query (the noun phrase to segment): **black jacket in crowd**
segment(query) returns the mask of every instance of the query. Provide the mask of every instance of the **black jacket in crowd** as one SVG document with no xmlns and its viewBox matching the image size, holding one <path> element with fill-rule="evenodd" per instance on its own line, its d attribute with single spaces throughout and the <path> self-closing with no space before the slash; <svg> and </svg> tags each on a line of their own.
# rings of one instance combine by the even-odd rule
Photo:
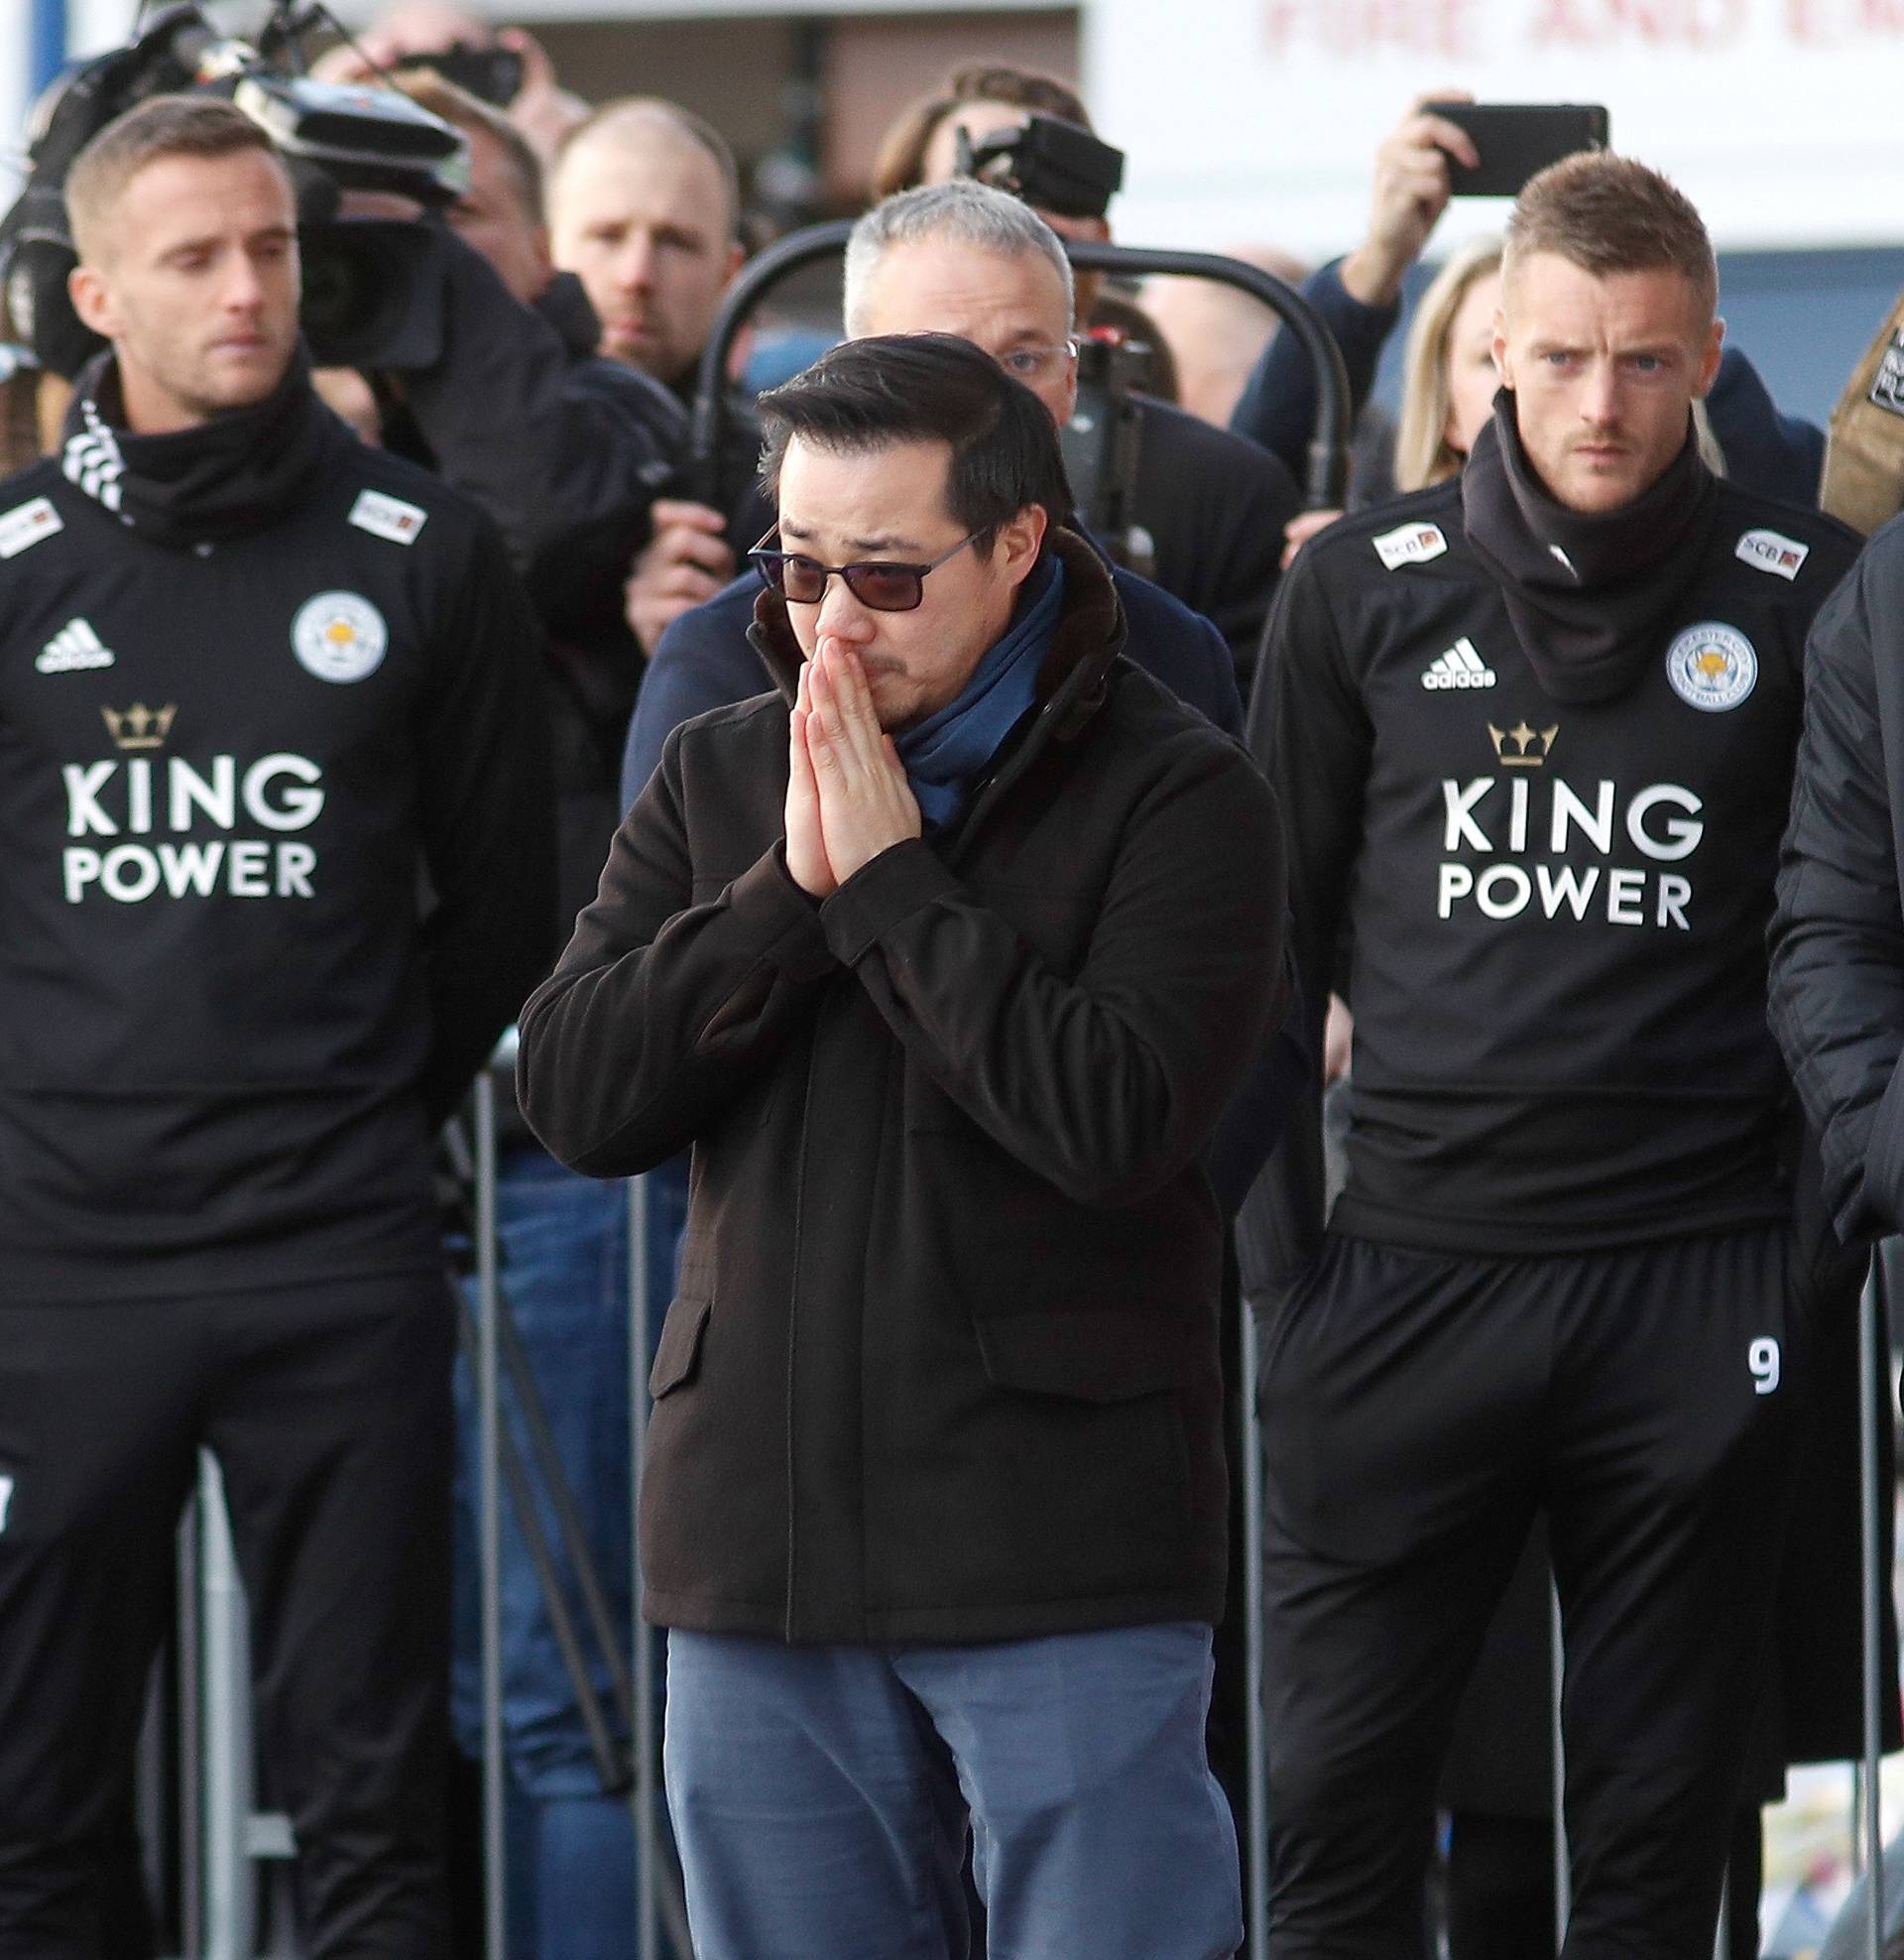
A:
<svg viewBox="0 0 1904 1960">
<path fill-rule="evenodd" d="M 428 1181 L 432 1138 L 540 970 L 552 929 L 552 875 L 537 628 L 491 525 L 433 478 L 360 442 L 313 397 L 302 361 L 265 404 L 174 435 L 126 434 L 109 361 L 82 378 L 62 453 L 11 479 L 0 496 L 0 1262 L 8 1299 L 166 1295 L 425 1268 L 440 1262 Z"/>
<path fill-rule="evenodd" d="M 1807 650 L 1805 719 L 1789 827 L 1784 840 L 1771 955 L 1772 1023 L 1809 1115 L 1820 1134 L 1827 1196 L 1842 1235 L 1850 1242 L 1904 1229 L 1904 913 L 1900 909 L 1900 850 L 1904 850 L 1904 655 L 1897 624 L 1904 616 L 1904 518 L 1874 533 L 1853 571 L 1818 616 Z"/>
<path fill-rule="evenodd" d="M 634 559 L 649 541 L 651 503 L 668 492 L 686 438 L 687 421 L 668 389 L 636 369 L 595 355 L 600 325 L 575 276 L 559 273 L 532 307 L 519 304 L 484 257 L 451 234 L 445 240 L 444 346 L 433 368 L 401 376 L 401 409 L 387 420 L 387 438 L 475 502 L 498 526 L 545 632 L 559 847 L 561 917 L 565 926 L 591 896 L 620 812 L 618 786 L 622 744 L 643 671 L 643 652 L 627 620 L 624 593 Z"/>
<path fill-rule="evenodd" d="M 1150 578 L 1189 609 L 1213 621 L 1229 645 L 1238 674 L 1246 677 L 1254 672 L 1266 616 L 1280 573 L 1284 530 L 1303 505 L 1294 479 L 1276 456 L 1174 406 L 1137 396 L 1138 451 L 1132 510 L 1136 523 L 1149 533 L 1156 552 Z"/>
<path fill-rule="evenodd" d="M 1643 499 L 1605 520 L 1572 517 L 1514 468 L 1538 523 L 1511 561 L 1476 546 L 1478 485 L 1502 482 L 1501 427 L 1514 413 L 1506 393 L 1462 478 L 1338 523 L 1303 549 L 1279 595 L 1267 683 L 1252 705 L 1252 737 L 1284 800 L 1300 978 L 1315 1012 L 1336 980 L 1356 1015 L 1354 1118 L 1338 1229 L 1394 1244 L 1471 1253 L 1533 1254 L 1628 1243 L 1790 1217 L 1791 1132 L 1786 1074 L 1765 1024 L 1765 930 L 1799 726 L 1802 644 L 1812 616 L 1853 559 L 1857 540 L 1834 521 L 1711 479 L 1691 446 Z M 1283 1190 L 1285 1251 L 1297 1253 L 1320 1192 Z"/>
<path fill-rule="evenodd" d="M 1060 536 L 1066 602 L 1032 711 L 1009 739 L 956 831 L 892 847 L 817 906 L 787 876 L 781 844 L 794 640 L 782 613 L 769 640 L 782 691 L 699 717 L 678 730 L 616 840 L 599 898 L 523 1017 L 519 1090 L 529 1119 L 558 1158 L 596 1175 L 637 1172 L 693 1144 L 692 1196 L 680 1286 L 658 1348 L 641 1531 L 649 1614 L 665 1625 L 824 1642 L 987 1640 L 1218 1615 L 1227 1565 L 1217 1314 L 1224 1227 L 1201 1161 L 1224 1101 L 1279 1010 L 1284 901 L 1275 801 L 1242 751 L 1118 654 L 1123 624 L 1111 583 L 1086 546 Z"/>
</svg>

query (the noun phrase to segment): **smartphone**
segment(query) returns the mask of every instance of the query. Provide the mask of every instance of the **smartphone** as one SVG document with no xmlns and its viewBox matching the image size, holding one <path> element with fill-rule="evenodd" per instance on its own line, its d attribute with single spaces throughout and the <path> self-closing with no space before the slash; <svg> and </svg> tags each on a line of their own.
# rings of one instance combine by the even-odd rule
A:
<svg viewBox="0 0 1904 1960">
<path fill-rule="evenodd" d="M 524 72 L 523 56 L 503 47 L 479 47 L 459 40 L 440 50 L 407 55 L 388 64 L 392 72 L 429 68 L 488 103 L 505 110 L 521 91 Z"/>
<path fill-rule="evenodd" d="M 1480 157 L 1479 168 L 1470 169 L 1450 158 L 1453 196 L 1515 196 L 1530 178 L 1549 165 L 1577 152 L 1607 148 L 1610 119 L 1605 106 L 1580 104 L 1487 104 L 1436 101 L 1423 104 L 1424 109 L 1462 127 L 1472 138 Z"/>
</svg>

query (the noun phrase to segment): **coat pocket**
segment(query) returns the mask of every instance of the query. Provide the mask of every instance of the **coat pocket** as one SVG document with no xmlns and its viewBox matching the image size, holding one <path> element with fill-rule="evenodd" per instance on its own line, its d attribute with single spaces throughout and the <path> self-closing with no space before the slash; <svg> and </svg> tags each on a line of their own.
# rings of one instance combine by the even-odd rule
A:
<svg viewBox="0 0 1904 1960">
<path fill-rule="evenodd" d="M 1179 1322 L 1162 1316 L 1114 1311 L 1056 1310 L 978 1319 L 974 1322 L 985 1373 L 995 1385 L 1087 1403 L 1108 1404 L 1169 1391 L 1178 1384 L 1184 1334 Z"/>
<path fill-rule="evenodd" d="M 650 1396 L 657 1401 L 674 1390 L 691 1382 L 698 1367 L 702 1342 L 711 1306 L 710 1299 L 679 1295 L 669 1307 L 649 1379 Z"/>
</svg>

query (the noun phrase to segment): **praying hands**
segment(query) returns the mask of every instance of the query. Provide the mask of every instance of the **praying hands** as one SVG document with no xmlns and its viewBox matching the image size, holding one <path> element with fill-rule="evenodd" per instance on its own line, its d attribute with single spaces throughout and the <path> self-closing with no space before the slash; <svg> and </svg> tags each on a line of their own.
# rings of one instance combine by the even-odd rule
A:
<svg viewBox="0 0 1904 1960">
<path fill-rule="evenodd" d="M 785 808 L 785 843 L 787 868 L 795 883 L 817 901 L 825 899 L 882 851 L 923 832 L 920 811 L 891 737 L 881 728 L 859 656 L 830 635 L 822 635 L 813 658 L 801 668 L 789 731 L 789 778 Z"/>
</svg>

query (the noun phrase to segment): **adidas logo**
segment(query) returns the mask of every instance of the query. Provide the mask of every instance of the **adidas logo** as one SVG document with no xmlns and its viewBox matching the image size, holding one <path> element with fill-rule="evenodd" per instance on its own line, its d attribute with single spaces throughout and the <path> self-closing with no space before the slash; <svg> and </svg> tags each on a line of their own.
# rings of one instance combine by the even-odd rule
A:
<svg viewBox="0 0 1904 1960">
<path fill-rule="evenodd" d="M 115 664 L 115 655 L 102 644 L 93 628 L 82 618 L 76 618 L 54 637 L 36 659 L 36 670 L 44 674 L 56 674 L 105 668 Z"/>
<path fill-rule="evenodd" d="M 1463 636 L 1424 671 L 1421 677 L 1423 688 L 1430 690 L 1487 688 L 1496 685 L 1496 673 L 1483 661 L 1469 638 Z"/>
</svg>

